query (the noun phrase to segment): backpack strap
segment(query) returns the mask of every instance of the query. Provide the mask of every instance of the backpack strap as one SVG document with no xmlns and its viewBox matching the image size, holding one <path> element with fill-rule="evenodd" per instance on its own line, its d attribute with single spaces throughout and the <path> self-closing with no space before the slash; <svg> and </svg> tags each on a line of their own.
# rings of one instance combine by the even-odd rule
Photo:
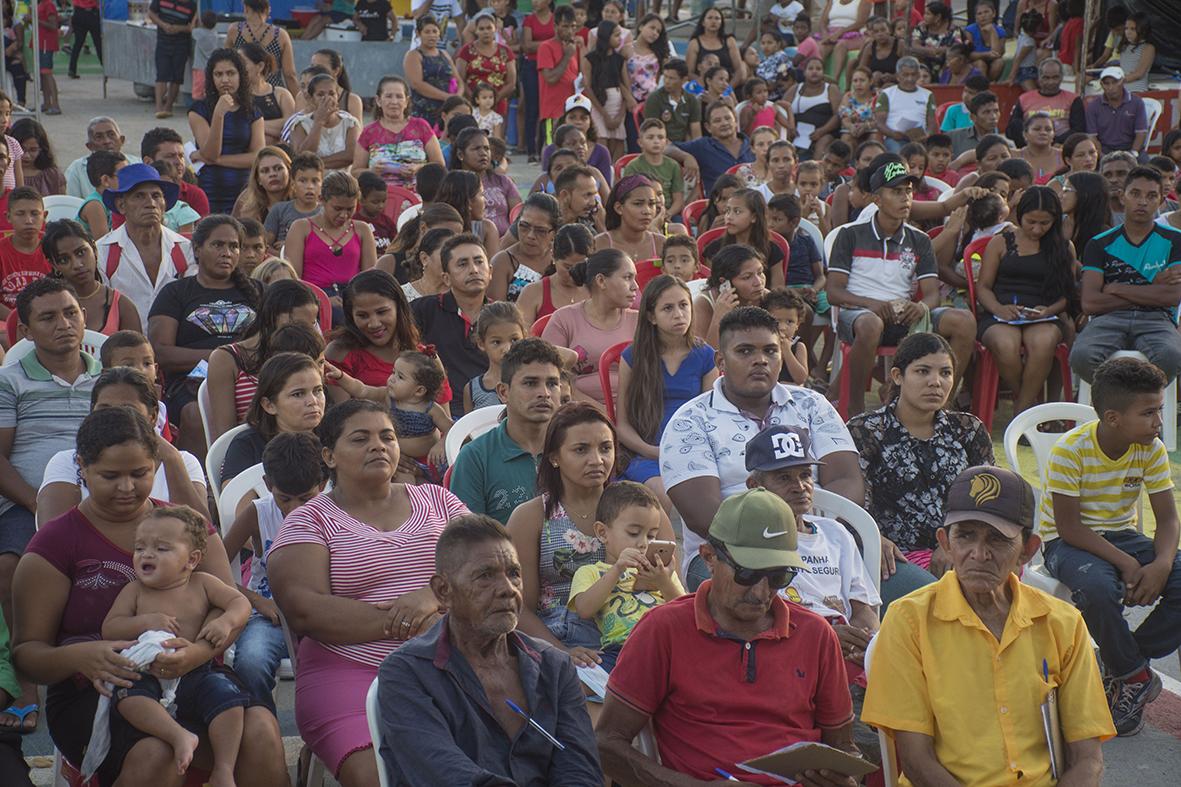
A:
<svg viewBox="0 0 1181 787">
<path fill-rule="evenodd" d="M 183 278 L 188 268 L 188 262 L 179 243 L 175 243 L 171 249 L 171 259 L 178 278 Z M 109 251 L 105 269 L 107 280 L 111 281 L 121 261 L 122 250 L 120 245 L 112 244 Z"/>
</svg>

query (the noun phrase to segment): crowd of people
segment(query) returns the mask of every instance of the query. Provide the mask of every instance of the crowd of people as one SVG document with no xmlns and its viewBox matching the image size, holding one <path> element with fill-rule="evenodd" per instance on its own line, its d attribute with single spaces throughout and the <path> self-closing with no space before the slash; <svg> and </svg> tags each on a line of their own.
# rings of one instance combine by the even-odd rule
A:
<svg viewBox="0 0 1181 787">
<path fill-rule="evenodd" d="M 792 742 L 820 742 L 880 765 L 879 729 L 911 784 L 1046 782 L 1099 785 L 1103 739 L 1138 733 L 1163 684 L 1150 663 L 1181 647 L 1181 563 L 1170 460 L 1161 435 L 1165 390 L 1181 371 L 1180 129 L 1164 132 L 1158 156 L 1141 92 L 1155 53 L 1146 16 L 1114 14 L 1096 96 L 1061 88 L 1077 59 L 1075 4 L 1020 0 L 1014 50 L 990 0 L 978 0 L 967 28 L 938 0 L 901 19 L 874 15 L 871 4 L 828 0 L 814 19 L 800 2 L 774 2 L 740 45 L 717 8 L 705 9 L 679 58 L 658 12 L 628 22 L 626 4 L 537 1 L 522 20 L 505 0 L 468 10 L 449 2 L 419 5 L 414 46 L 369 97 L 354 91 L 339 53 L 322 48 L 302 73 L 265 0 L 246 0 L 246 18 L 210 44 L 194 3 L 157 4 L 157 118 L 170 116 L 196 39 L 188 136 L 161 125 L 129 148 L 116 118 L 94 117 L 85 128 L 87 155 L 59 168 L 44 128 L 27 118 L 7 129 L 0 248 L 0 697 L 0 782 L 29 785 L 19 739 L 44 721 L 67 769 L 98 784 L 181 784 L 191 766 L 216 787 L 289 783 L 272 691 L 290 661 L 304 772 L 316 757 L 345 787 L 370 787 L 383 768 L 396 783 L 633 784 L 778 783 L 739 766 Z M 999 388 L 1017 415 L 1043 402 L 1071 401 L 1077 379 L 1088 383 L 1096 421 L 1061 425 L 1039 489 L 997 462 L 991 428 Z M 860 506 L 876 524 L 880 564 L 865 562 L 865 534 L 826 514 L 826 498 Z M 381 40 L 389 4 L 335 2 L 330 16 L 361 20 L 368 40 Z M 1065 747 L 1050 761 L 1038 706 L 1055 691 Z M 1018 580 L 1037 554 L 1073 605 Z M 537 180 L 519 185 L 508 175 L 510 127 Z M 83 198 L 76 217 L 47 221 L 45 198 L 63 192 Z M 839 769 L 787 773 L 809 787 L 857 784 Z M 451 436 L 474 412 L 487 429 L 455 450 Z M 365 697 L 377 680 L 381 747 L 371 737 Z M 963 103 L 936 107 L 933 83 L 962 85 Z M 1126 606 L 1156 606 L 1136 630 L 1122 618 Z M 1022 87 L 1006 121 L 996 84 Z M 1157 529 L 1144 535 L 1140 493 L 1147 493 Z M 255 484 L 236 501 L 220 497 L 240 479 Z M 4 126 L 15 100 L 0 94 Z"/>
</svg>

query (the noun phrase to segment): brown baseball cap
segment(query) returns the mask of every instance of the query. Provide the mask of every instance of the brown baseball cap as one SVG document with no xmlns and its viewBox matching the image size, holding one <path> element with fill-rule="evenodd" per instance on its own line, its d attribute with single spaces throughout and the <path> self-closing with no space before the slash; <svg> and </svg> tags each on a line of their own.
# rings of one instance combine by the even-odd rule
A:
<svg viewBox="0 0 1181 787">
<path fill-rule="evenodd" d="M 1020 475 L 1010 470 L 992 466 L 976 466 L 965 470 L 956 477 L 949 490 L 945 507 L 944 525 L 968 521 L 982 521 L 992 526 L 1011 539 L 1034 528 L 1035 497 L 1031 485 Z"/>
</svg>

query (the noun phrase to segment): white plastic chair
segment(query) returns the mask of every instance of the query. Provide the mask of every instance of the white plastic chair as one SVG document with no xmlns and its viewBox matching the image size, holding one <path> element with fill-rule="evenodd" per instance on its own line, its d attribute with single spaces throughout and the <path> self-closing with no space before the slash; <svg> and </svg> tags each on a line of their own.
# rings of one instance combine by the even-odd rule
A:
<svg viewBox="0 0 1181 787">
<path fill-rule="evenodd" d="M 813 241 L 822 258 L 822 266 L 827 268 L 827 255 L 825 251 L 825 239 L 817 225 L 805 218 L 800 218 L 799 229 L 807 233 Z"/>
<path fill-rule="evenodd" d="M 822 249 L 826 267 L 827 267 L 831 259 L 832 249 L 835 243 L 838 232 L 846 226 L 868 222 L 877 211 L 877 205 L 872 203 L 861 210 L 856 220 L 837 227 L 830 231 L 824 238 Z"/>
<path fill-rule="evenodd" d="M 241 424 L 223 434 L 209 447 L 206 457 L 206 473 L 210 484 L 209 489 L 214 499 L 215 504 L 220 508 L 219 497 L 220 499 L 222 465 L 231 443 L 236 436 L 249 428 L 247 424 Z"/>
<path fill-rule="evenodd" d="M 258 463 L 243 471 L 229 481 L 216 499 L 222 538 L 224 539 L 236 518 L 236 510 L 241 501 L 249 492 L 254 491 L 260 497 L 268 493 L 263 478 L 264 473 L 262 464 Z M 237 581 L 241 581 L 242 572 L 239 554 L 230 555 L 231 574 Z"/>
<path fill-rule="evenodd" d="M 941 195 L 953 191 L 952 187 L 950 185 L 939 179 L 931 176 L 923 176 L 923 182 L 924 186 L 936 190 Z"/>
<path fill-rule="evenodd" d="M 75 219 L 84 202 L 82 198 L 69 195 L 51 195 L 43 197 L 43 204 L 46 211 L 46 222 L 64 219 Z"/>
<path fill-rule="evenodd" d="M 401 231 L 405 225 L 414 217 L 421 213 L 423 206 L 421 202 L 407 207 L 400 212 L 396 224 L 396 230 Z"/>
<path fill-rule="evenodd" d="M 206 447 L 208 448 L 212 442 L 212 428 L 210 419 L 211 409 L 210 396 L 208 388 L 208 378 L 202 380 L 198 388 L 197 395 L 197 401 L 204 434 Z"/>
<path fill-rule="evenodd" d="M 381 746 L 380 721 L 378 699 L 378 679 L 374 678 L 367 692 L 365 706 L 367 721 L 373 745 L 373 749 L 376 759 L 379 787 L 392 787 L 381 753 Z"/>
<path fill-rule="evenodd" d="M 476 437 L 495 428 L 499 421 L 501 415 L 505 409 L 505 405 L 501 404 L 477 409 L 459 419 L 448 432 L 445 442 L 445 450 L 448 466 L 453 465 L 463 445 L 467 439 Z"/>
<path fill-rule="evenodd" d="M 827 490 L 816 488 L 814 492 L 813 509 L 816 514 L 846 522 L 853 528 L 862 544 L 862 557 L 870 575 L 873 579 L 876 589 L 880 592 L 881 539 L 879 530 L 873 517 L 863 508 L 854 502 Z"/>
<path fill-rule="evenodd" d="M 1163 414 L 1162 437 L 1168 451 L 1172 452 L 1177 450 L 1178 445 L 1177 438 L 1178 379 L 1174 378 L 1165 391 Z M 1080 385 L 1077 399 L 1079 403 L 1090 405 L 1090 384 L 1080 377 Z M 1117 351 L 1111 355 L 1108 360 L 1116 358 L 1134 358 L 1145 361 L 1149 361 L 1144 354 L 1137 351 Z"/>
<path fill-rule="evenodd" d="M 1142 97 L 1141 99 L 1145 106 L 1147 121 L 1147 133 L 1140 152 L 1146 152 L 1149 146 L 1155 133 L 1155 129 L 1158 122 L 1163 113 L 1163 104 L 1157 99 L 1149 97 Z"/>
<path fill-rule="evenodd" d="M 9 349 L 2 362 L 1 366 L 10 366 L 17 363 L 35 347 L 28 338 L 22 338 Z M 92 356 L 98 358 L 102 347 L 108 336 L 97 331 L 87 329 L 84 334 L 82 345 L 82 350 Z"/>
<path fill-rule="evenodd" d="M 940 193 L 937 199 L 938 202 L 944 202 L 952 198 L 956 193 L 954 189 L 949 188 L 949 189 Z"/>
<path fill-rule="evenodd" d="M 899 777 L 901 772 L 893 739 L 883 729 L 877 728 L 879 744 L 882 759 L 881 768 L 885 787 L 897 787 Z M 864 667 L 867 680 L 869 679 L 871 663 L 877 637 L 872 637 L 866 649 L 864 660 Z"/>
</svg>

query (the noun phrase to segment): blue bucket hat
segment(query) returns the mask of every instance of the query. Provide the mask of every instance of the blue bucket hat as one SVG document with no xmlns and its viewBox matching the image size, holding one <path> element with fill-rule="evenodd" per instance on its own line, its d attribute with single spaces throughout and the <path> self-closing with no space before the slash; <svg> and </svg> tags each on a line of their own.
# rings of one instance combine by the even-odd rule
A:
<svg viewBox="0 0 1181 787">
<path fill-rule="evenodd" d="M 111 212 L 117 212 L 115 201 L 118 197 L 128 194 L 139 186 L 149 182 L 161 186 L 165 199 L 165 210 L 171 209 L 177 201 L 179 196 L 179 186 L 172 182 L 162 179 L 156 169 L 147 164 L 137 163 L 127 165 L 118 171 L 118 188 L 104 191 L 102 197 L 103 203 Z"/>
</svg>

